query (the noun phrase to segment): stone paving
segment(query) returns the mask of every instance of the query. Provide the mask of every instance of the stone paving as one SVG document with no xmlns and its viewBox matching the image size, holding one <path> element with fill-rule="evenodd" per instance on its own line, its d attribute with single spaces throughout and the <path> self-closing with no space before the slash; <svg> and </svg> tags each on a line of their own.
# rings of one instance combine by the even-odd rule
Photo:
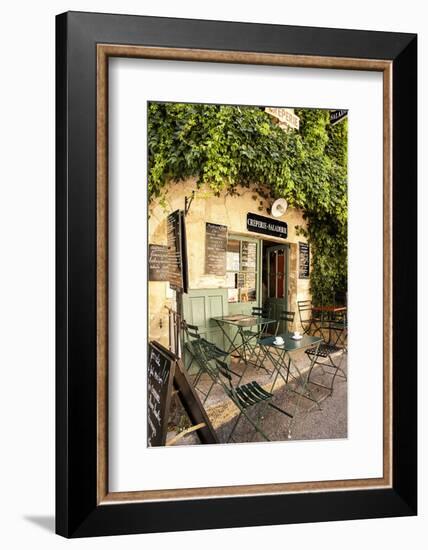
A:
<svg viewBox="0 0 428 550">
<path fill-rule="evenodd" d="M 294 393 L 291 385 L 286 386 L 282 378 L 278 377 L 273 393 L 274 397 L 272 402 L 283 409 L 294 414 L 291 424 L 288 417 L 269 407 L 251 410 L 251 418 L 257 421 L 271 441 L 330 439 L 347 438 L 347 382 L 344 377 L 338 375 L 335 379 L 332 396 L 327 391 L 311 384 L 310 389 L 313 395 L 319 402 L 319 406 L 312 401 Z M 231 430 L 237 418 L 238 409 L 230 399 L 226 396 L 222 387 L 216 383 L 204 405 L 221 443 L 227 442 Z M 241 418 L 234 433 L 234 442 L 266 441 L 251 425 L 245 418 Z M 249 366 L 240 384 L 255 380 L 266 390 L 271 391 L 273 377 L 263 370 Z M 330 384 L 332 368 L 317 366 L 313 372 L 310 379 L 321 384 Z M 293 353 L 293 359 L 301 372 L 306 372 L 310 362 L 304 351 Z M 207 374 L 203 376 L 197 386 L 201 400 L 212 383 Z M 334 361 L 347 373 L 347 353 L 340 351 L 332 356 Z M 184 445 L 199 444 L 199 439 L 194 432 L 182 438 L 176 444 Z M 241 375 L 244 364 L 233 359 L 231 369 Z M 177 409 L 175 415 L 175 419 L 180 418 L 183 426 L 189 421 L 183 418 L 184 411 Z M 177 434 L 176 430 L 168 433 L 168 440 Z M 272 371 L 272 364 L 268 360 L 264 365 Z"/>
</svg>

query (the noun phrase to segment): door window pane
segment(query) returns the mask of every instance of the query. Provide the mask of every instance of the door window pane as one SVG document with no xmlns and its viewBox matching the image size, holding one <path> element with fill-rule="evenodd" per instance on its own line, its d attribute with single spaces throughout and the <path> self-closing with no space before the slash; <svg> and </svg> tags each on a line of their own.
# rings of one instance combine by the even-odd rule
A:
<svg viewBox="0 0 428 550">
<path fill-rule="evenodd" d="M 228 241 L 227 248 L 227 262 L 226 285 L 228 288 L 228 299 L 229 303 L 240 302 L 257 302 L 257 243 L 237 238 L 233 238 Z"/>
<path fill-rule="evenodd" d="M 278 250 L 277 259 L 277 298 L 283 298 L 284 296 L 285 273 L 285 256 L 283 250 Z"/>
<path fill-rule="evenodd" d="M 270 251 L 269 256 L 269 297 L 271 298 L 275 298 L 276 296 L 276 251 Z"/>
</svg>

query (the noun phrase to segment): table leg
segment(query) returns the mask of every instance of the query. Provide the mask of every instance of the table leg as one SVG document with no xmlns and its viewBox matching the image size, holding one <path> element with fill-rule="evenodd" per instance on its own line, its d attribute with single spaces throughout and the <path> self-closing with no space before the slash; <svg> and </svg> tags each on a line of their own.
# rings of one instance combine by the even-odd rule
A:
<svg viewBox="0 0 428 550">
<path fill-rule="evenodd" d="M 299 380 L 303 380 L 302 388 L 302 392 L 297 392 L 300 396 L 310 400 L 317 404 L 319 410 L 322 410 L 317 400 L 313 397 L 312 393 L 308 387 L 308 384 L 312 370 L 315 364 L 318 357 L 319 346 L 321 342 L 316 345 L 316 352 L 312 355 L 310 364 L 309 368 L 305 377 L 303 376 L 301 372 L 297 366 L 291 358 L 289 354 L 290 360 L 293 364 L 294 369 L 297 371 Z M 300 403 L 300 397 L 299 400 Z"/>
<path fill-rule="evenodd" d="M 229 344 L 228 350 L 225 350 L 230 356 L 239 346 L 234 345 L 239 331 L 235 332 L 235 336 L 234 336 L 233 340 L 232 340 L 227 332 L 224 327 L 222 323 L 216 320 L 215 320 L 217 324 L 221 330 L 225 338 Z"/>
<path fill-rule="evenodd" d="M 287 384 L 288 376 L 288 372 L 285 377 L 282 372 L 283 365 L 286 352 L 285 350 L 276 350 L 279 352 L 276 359 L 270 350 L 268 346 L 266 346 L 266 354 L 269 358 L 273 365 L 273 369 L 272 376 L 275 372 L 275 376 L 272 385 L 270 389 L 270 393 L 274 393 L 273 392 L 279 375 L 283 379 L 285 384 Z"/>
</svg>

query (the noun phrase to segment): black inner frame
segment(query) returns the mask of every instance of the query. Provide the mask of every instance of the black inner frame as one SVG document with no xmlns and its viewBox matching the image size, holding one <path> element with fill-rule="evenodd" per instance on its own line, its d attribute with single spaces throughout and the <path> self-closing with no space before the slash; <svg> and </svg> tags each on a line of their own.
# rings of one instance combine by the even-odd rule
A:
<svg viewBox="0 0 428 550">
<path fill-rule="evenodd" d="M 417 365 L 417 290 L 417 193 L 416 184 L 417 146 L 417 36 L 412 34 L 224 22 L 69 12 L 56 17 L 56 181 L 56 301 L 56 532 L 67 537 L 204 529 L 414 515 L 417 509 L 417 403 L 416 399 Z M 96 43 L 156 46 L 389 60 L 393 61 L 393 417 L 393 487 L 389 489 L 372 489 L 155 502 L 97 505 L 96 292 Z"/>
</svg>

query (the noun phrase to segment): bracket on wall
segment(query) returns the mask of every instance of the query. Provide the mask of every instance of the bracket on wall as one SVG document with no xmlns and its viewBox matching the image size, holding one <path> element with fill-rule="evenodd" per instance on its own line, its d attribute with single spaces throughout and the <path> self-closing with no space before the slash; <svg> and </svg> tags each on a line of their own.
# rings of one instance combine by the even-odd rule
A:
<svg viewBox="0 0 428 550">
<path fill-rule="evenodd" d="M 195 191 L 192 191 L 191 197 L 190 198 L 186 196 L 185 199 L 185 203 L 184 214 L 186 217 L 190 209 L 190 207 L 195 195 Z"/>
</svg>

